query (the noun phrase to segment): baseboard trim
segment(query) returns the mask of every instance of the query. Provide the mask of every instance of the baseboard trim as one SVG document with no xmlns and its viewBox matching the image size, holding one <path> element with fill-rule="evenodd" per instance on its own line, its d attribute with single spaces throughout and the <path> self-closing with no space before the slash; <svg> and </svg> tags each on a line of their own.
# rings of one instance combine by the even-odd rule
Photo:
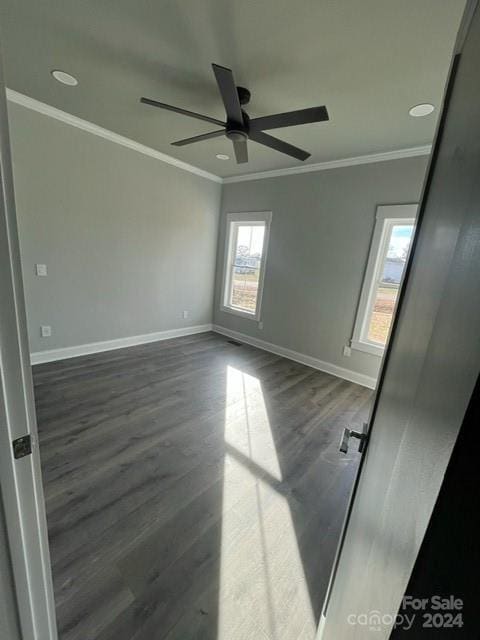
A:
<svg viewBox="0 0 480 640">
<path fill-rule="evenodd" d="M 205 324 L 134 336 L 43 351 L 31 353 L 30 360 L 32 365 L 45 363 L 138 345 L 207 332 L 212 330 L 217 333 L 237 340 L 278 355 L 363 386 L 374 389 L 376 385 L 376 379 L 372 377 L 350 370 L 263 340 L 249 336 L 245 334 L 225 328 L 219 325 Z"/>
<path fill-rule="evenodd" d="M 264 350 L 300 363 L 360 385 L 373 389 L 376 387 L 376 379 L 370 376 L 353 371 L 292 350 L 281 346 L 277 345 L 214 324 L 211 329 L 217 333 L 246 343 Z"/>
<path fill-rule="evenodd" d="M 107 351 L 143 344 L 207 332 L 212 330 L 212 324 L 200 325 L 168 330 L 146 334 L 92 343 L 31 353 L 30 360 L 32 365 L 39 364 Z"/>
</svg>

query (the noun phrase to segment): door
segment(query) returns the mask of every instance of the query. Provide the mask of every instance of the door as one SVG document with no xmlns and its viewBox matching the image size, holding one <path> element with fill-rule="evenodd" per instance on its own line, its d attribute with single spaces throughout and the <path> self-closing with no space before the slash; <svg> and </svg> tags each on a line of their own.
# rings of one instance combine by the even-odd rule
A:
<svg viewBox="0 0 480 640">
<path fill-rule="evenodd" d="M 10 555 L 6 532 L 6 526 L 3 508 L 0 496 L 0 640 L 21 640 L 20 631 L 18 620 L 18 608 L 15 594 L 15 590 L 10 563 Z"/>
<path fill-rule="evenodd" d="M 389 637 L 443 479 L 448 462 L 480 370 L 480 275 L 480 75 L 477 70 L 480 57 L 480 12 L 477 8 L 455 57 L 439 130 L 420 208 L 418 226 L 404 288 L 383 369 L 371 421 L 370 439 L 360 474 L 319 635 L 324 640 L 343 640 Z"/>
<path fill-rule="evenodd" d="M 5 92 L 1 70 L 1 58 L 0 54 L 0 322 L 0 477 L 1 501 L 5 514 L 8 556 L 2 556 L 2 563 L 12 568 L 11 576 L 3 575 L 0 583 L 2 606 L 18 606 L 18 612 L 12 612 L 11 620 L 4 619 L 2 623 L 9 624 L 9 640 L 14 640 L 16 613 L 23 640 L 56 640 L 56 631 L 43 493 L 41 480 L 39 452 L 36 443 L 36 424 L 28 346 L 15 211 L 8 132 Z M 12 441 L 29 435 L 33 443 L 32 453 L 28 455 L 28 446 L 17 447 L 17 457 L 14 456 Z M 15 593 L 11 593 L 13 580 Z"/>
</svg>

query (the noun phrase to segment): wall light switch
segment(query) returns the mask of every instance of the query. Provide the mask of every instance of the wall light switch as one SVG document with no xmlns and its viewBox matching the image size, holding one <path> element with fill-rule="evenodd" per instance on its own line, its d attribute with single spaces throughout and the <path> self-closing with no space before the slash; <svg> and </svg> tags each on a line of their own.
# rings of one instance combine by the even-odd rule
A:
<svg viewBox="0 0 480 640">
<path fill-rule="evenodd" d="M 258 324 L 258 329 L 261 330 L 263 329 L 263 321 L 259 321 Z"/>
<path fill-rule="evenodd" d="M 183 319 L 187 319 L 189 315 L 189 314 L 188 310 L 184 310 L 182 313 L 182 315 Z"/>
<path fill-rule="evenodd" d="M 47 276 L 47 266 L 44 264 L 36 264 L 35 267 L 36 275 L 39 276 Z"/>
<path fill-rule="evenodd" d="M 41 336 L 44 337 L 51 337 L 52 333 L 52 331 L 51 326 L 46 325 L 42 325 L 41 328 Z"/>
<path fill-rule="evenodd" d="M 346 345 L 343 349 L 343 355 L 347 357 L 350 357 L 351 355 L 351 347 L 350 347 Z"/>
</svg>

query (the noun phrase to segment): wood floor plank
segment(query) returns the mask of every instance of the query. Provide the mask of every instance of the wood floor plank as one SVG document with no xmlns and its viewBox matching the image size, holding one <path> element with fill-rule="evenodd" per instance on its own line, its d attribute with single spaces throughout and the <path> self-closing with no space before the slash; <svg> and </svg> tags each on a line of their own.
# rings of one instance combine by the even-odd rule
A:
<svg viewBox="0 0 480 640">
<path fill-rule="evenodd" d="M 364 388 L 247 345 L 236 346 L 218 334 L 209 333 L 92 355 L 33 367 L 57 613 L 61 640 L 250 640 L 313 640 L 341 526 L 358 463 L 358 454 L 342 457 L 336 448 L 343 426 L 359 426 L 367 418 L 372 393 Z"/>
</svg>

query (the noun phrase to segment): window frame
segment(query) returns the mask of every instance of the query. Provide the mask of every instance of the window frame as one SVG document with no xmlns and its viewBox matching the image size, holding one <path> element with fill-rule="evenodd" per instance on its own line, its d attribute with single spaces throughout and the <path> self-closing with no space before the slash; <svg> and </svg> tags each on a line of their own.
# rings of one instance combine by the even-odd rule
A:
<svg viewBox="0 0 480 640">
<path fill-rule="evenodd" d="M 361 293 L 356 315 L 355 323 L 352 338 L 350 342 L 353 349 L 382 357 L 386 347 L 368 339 L 369 322 L 371 315 L 375 292 L 381 275 L 381 271 L 386 255 L 392 227 L 399 224 L 411 223 L 413 227 L 412 240 L 415 234 L 416 220 L 418 204 L 403 204 L 399 205 L 379 205 L 376 210 L 376 221 L 370 246 L 367 264 L 363 280 Z M 404 274 L 403 273 L 398 289 L 400 290 L 402 286 Z M 395 304 L 394 313 L 396 309 Z"/>
<path fill-rule="evenodd" d="M 266 261 L 269 241 L 272 212 L 269 211 L 255 212 L 227 213 L 226 220 L 225 245 L 220 311 L 256 321 L 260 321 L 264 285 Z M 263 226 L 265 227 L 262 257 L 260 262 L 257 298 L 257 302 L 255 312 L 253 313 L 231 306 L 229 302 L 231 291 L 233 267 L 232 258 L 237 235 L 238 227 L 243 224 Z"/>
</svg>

